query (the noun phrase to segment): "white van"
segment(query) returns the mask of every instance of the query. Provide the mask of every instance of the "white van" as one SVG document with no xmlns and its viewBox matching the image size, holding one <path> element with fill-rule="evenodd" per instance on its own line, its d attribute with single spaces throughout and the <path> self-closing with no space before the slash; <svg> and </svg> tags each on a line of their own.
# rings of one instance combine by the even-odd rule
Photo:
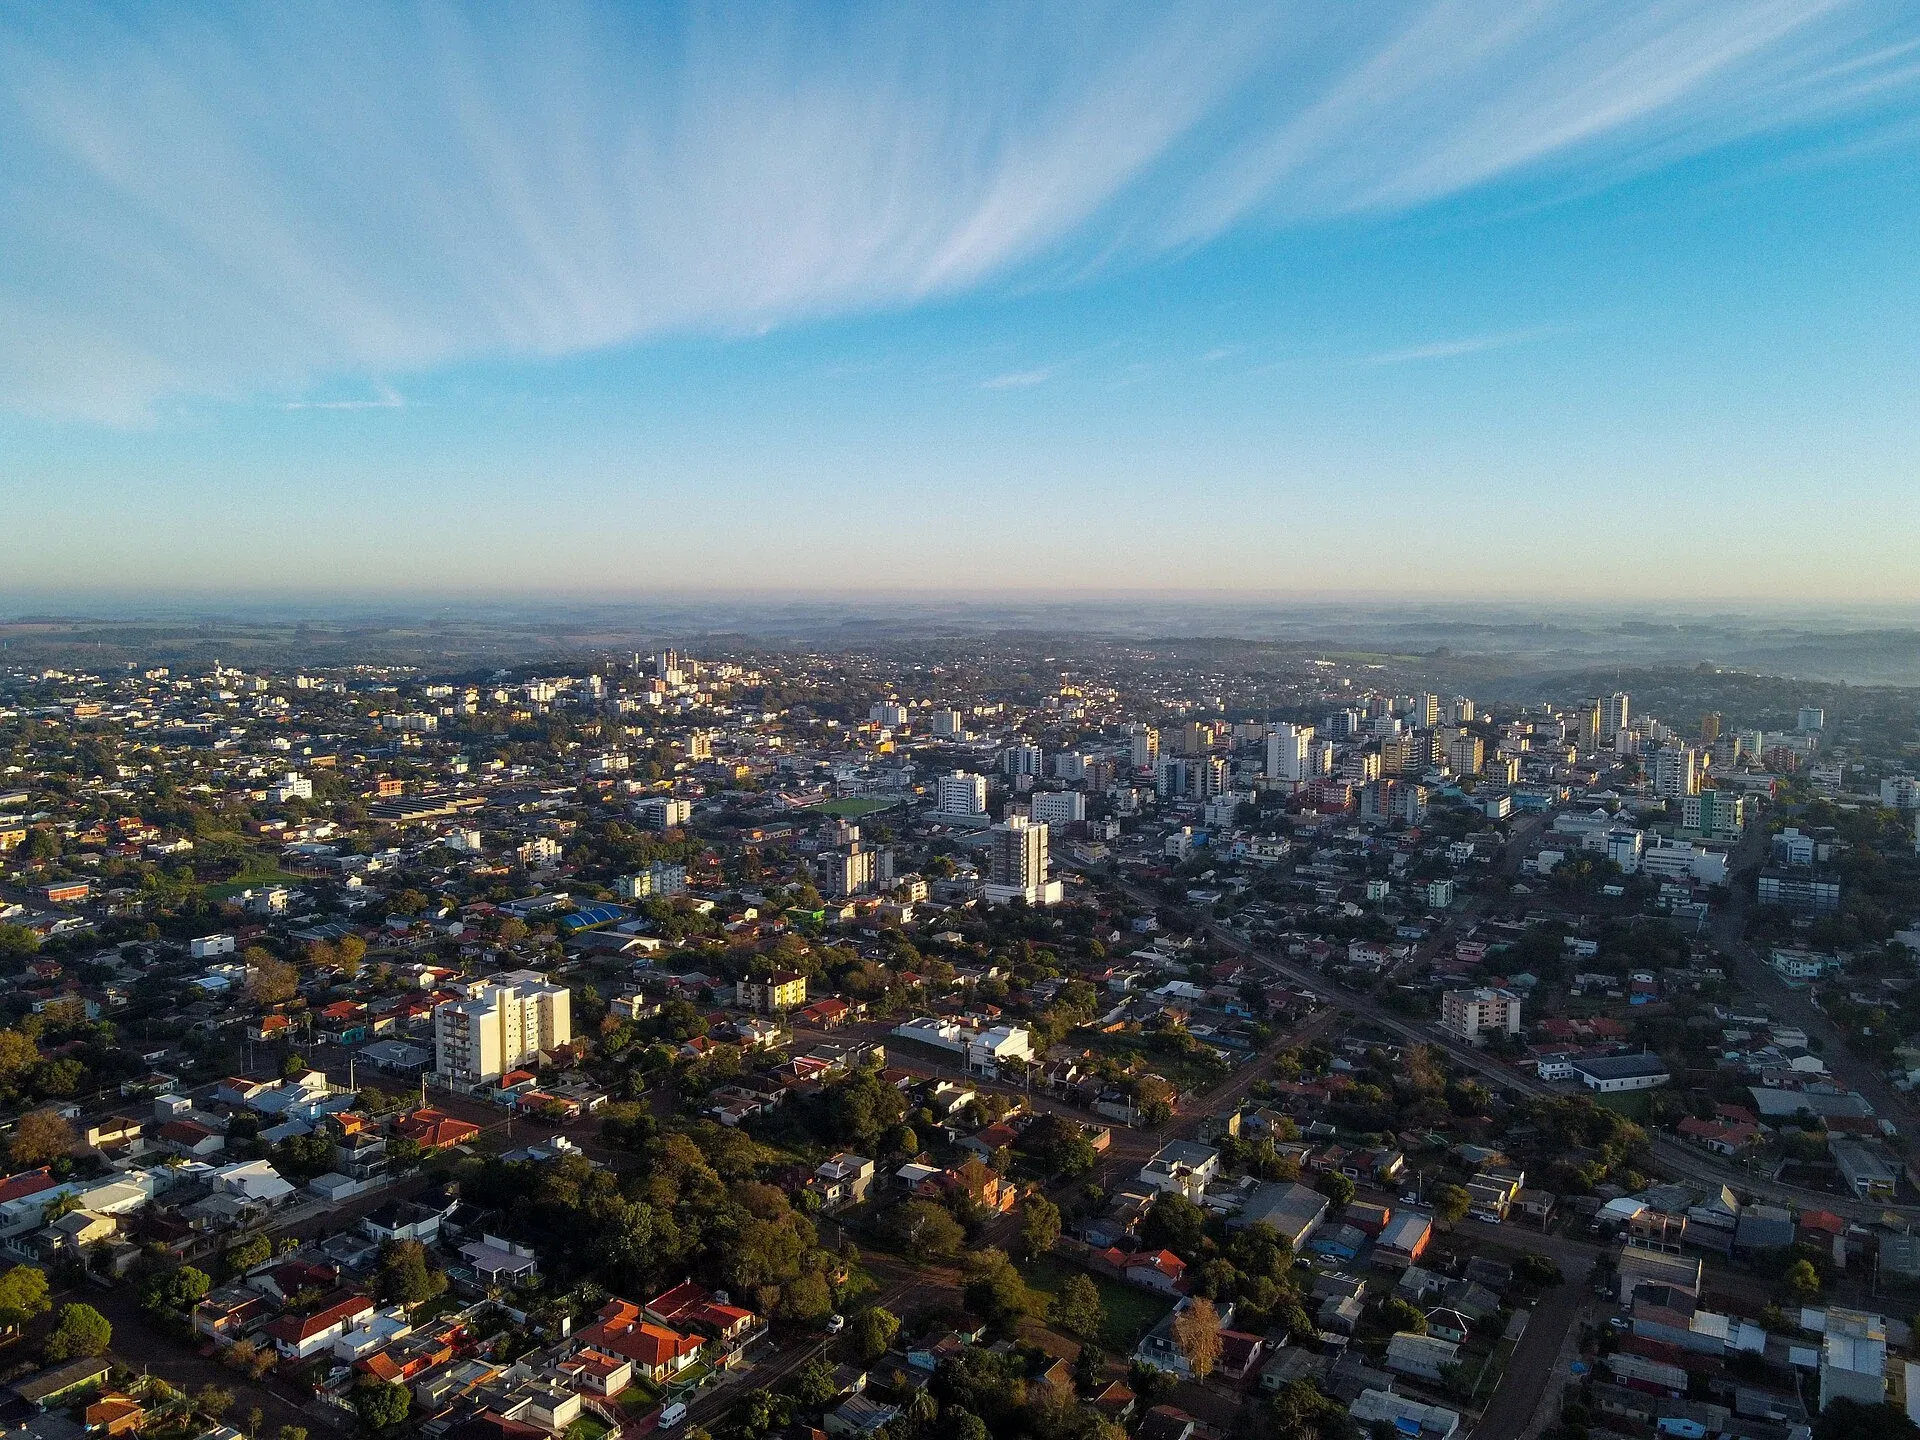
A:
<svg viewBox="0 0 1920 1440">
<path fill-rule="evenodd" d="M 688 1408 L 684 1402 L 674 1402 L 663 1408 L 658 1418 L 657 1429 L 664 1431 L 673 1429 L 685 1420 Z"/>
</svg>

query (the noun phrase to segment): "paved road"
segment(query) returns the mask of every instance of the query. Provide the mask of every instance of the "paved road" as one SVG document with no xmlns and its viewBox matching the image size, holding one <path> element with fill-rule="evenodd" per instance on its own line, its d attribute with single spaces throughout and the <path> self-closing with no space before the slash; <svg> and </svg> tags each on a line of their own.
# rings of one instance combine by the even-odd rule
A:
<svg viewBox="0 0 1920 1440">
<path fill-rule="evenodd" d="M 231 1392 L 236 1400 L 225 1421 L 245 1430 L 247 1413 L 257 1406 L 263 1413 L 262 1435 L 271 1435 L 287 1424 L 312 1431 L 318 1422 L 335 1419 L 341 1428 L 351 1428 L 351 1418 L 316 1403 L 283 1382 L 251 1380 L 168 1335 L 140 1306 L 135 1288 L 123 1285 L 107 1290 L 89 1286 L 55 1297 L 56 1305 L 70 1301 L 85 1302 L 101 1312 L 114 1327 L 113 1354 L 135 1372 L 154 1375 L 189 1393 L 209 1384 Z"/>
<path fill-rule="evenodd" d="M 1310 990 L 1363 1017 L 1381 1029 L 1411 1042 L 1432 1045 L 1445 1051 L 1454 1061 L 1502 1089 L 1543 1098 L 1571 1093 L 1488 1057 L 1472 1047 L 1452 1039 L 1433 1025 L 1406 1021 L 1371 998 L 1333 982 L 1320 973 L 1269 954 L 1230 928 L 1200 918 L 1206 933 L 1231 952 L 1256 961 L 1276 977 Z M 1882 1205 L 1755 1177 L 1669 1136 L 1649 1134 L 1651 1150 L 1662 1171 L 1674 1177 L 1711 1185 L 1728 1185 L 1744 1195 L 1781 1203 L 1822 1208 L 1851 1219 L 1874 1221 L 1890 1209 L 1910 1219 L 1920 1219 L 1920 1207 Z M 1130 882 L 1118 879 L 1111 882 L 1138 904 L 1155 909 L 1165 902 Z M 1502 865 L 1517 863 L 1511 848 Z"/>
<path fill-rule="evenodd" d="M 1558 1357 L 1573 1326 L 1581 1320 L 1591 1294 L 1591 1260 L 1586 1260 L 1571 1268 L 1563 1264 L 1564 1282 L 1545 1294 L 1534 1308 L 1525 1331 L 1509 1361 L 1504 1377 L 1474 1432 L 1475 1440 L 1517 1440 L 1534 1416 L 1549 1385 L 1558 1378 Z"/>
<path fill-rule="evenodd" d="M 1730 860 L 1731 902 L 1712 917 L 1712 934 L 1715 945 L 1728 959 L 1730 973 L 1744 988 L 1763 1001 L 1772 1015 L 1802 1029 L 1822 1042 L 1822 1056 L 1831 1074 L 1865 1097 L 1878 1113 L 1905 1127 L 1915 1119 L 1909 1098 L 1894 1090 L 1877 1066 L 1853 1053 L 1841 1031 L 1816 1004 L 1811 989 L 1789 985 L 1745 938 L 1745 926 L 1756 901 L 1751 892 L 1755 874 L 1768 857 L 1771 838 L 1763 821 L 1756 821 Z"/>
</svg>

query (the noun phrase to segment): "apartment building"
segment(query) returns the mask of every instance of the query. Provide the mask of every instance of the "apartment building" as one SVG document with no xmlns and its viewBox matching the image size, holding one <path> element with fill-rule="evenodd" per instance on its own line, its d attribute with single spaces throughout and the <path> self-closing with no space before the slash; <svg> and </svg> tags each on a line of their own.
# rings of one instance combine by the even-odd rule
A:
<svg viewBox="0 0 1920 1440">
<path fill-rule="evenodd" d="M 1521 998 L 1510 991 L 1482 987 L 1471 989 L 1446 991 L 1442 996 L 1441 1027 L 1476 1045 L 1488 1034 L 1519 1035 L 1521 1028 Z"/>
<path fill-rule="evenodd" d="M 436 1073 L 454 1085 L 474 1086 L 497 1079 L 506 1072 L 571 1041 L 570 992 L 534 970 L 501 973 L 477 984 L 468 998 L 444 1002 L 435 1012 Z"/>
</svg>

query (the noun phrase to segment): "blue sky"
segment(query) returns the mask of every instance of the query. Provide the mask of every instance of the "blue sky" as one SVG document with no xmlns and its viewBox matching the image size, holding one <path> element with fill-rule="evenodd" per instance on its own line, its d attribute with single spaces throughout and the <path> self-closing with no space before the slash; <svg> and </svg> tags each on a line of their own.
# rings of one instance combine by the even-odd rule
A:
<svg viewBox="0 0 1920 1440">
<path fill-rule="evenodd" d="M 1551 597 L 1916 599 L 1920 390 L 1920 11 L 1894 3 L 1441 4 L 1093 7 L 0 7 L 0 512 L 10 533 L 8 591 L 511 592 L 695 589 L 1216 591 Z"/>
</svg>

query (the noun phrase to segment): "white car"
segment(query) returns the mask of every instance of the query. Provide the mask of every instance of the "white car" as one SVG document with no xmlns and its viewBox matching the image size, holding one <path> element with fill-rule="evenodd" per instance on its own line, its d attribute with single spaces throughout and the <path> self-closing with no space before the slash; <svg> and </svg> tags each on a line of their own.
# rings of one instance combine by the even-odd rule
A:
<svg viewBox="0 0 1920 1440">
<path fill-rule="evenodd" d="M 830 1315 L 826 1326 L 828 1333 L 835 1334 L 839 1333 L 844 1329 L 846 1322 L 844 1315 L 837 1313 Z"/>
</svg>

